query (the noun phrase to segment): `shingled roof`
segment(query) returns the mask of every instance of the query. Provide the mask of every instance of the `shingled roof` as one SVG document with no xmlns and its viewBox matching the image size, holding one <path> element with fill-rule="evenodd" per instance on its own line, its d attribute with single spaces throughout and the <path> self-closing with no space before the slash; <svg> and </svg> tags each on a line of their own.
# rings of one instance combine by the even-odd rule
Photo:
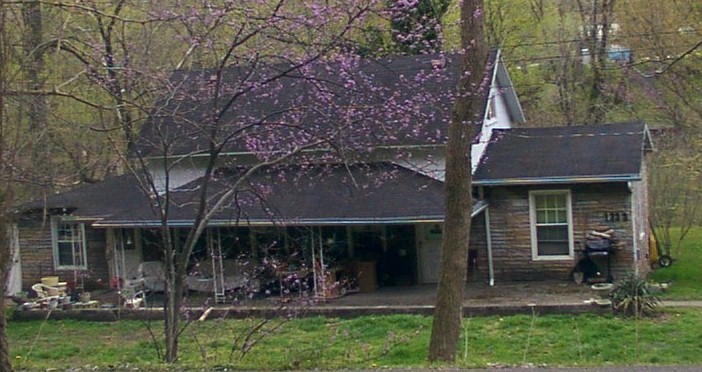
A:
<svg viewBox="0 0 702 372">
<path fill-rule="evenodd" d="M 560 127 L 507 129 L 495 130 L 485 154 L 476 170 L 473 181 L 475 185 L 539 184 L 560 183 L 575 183 L 640 180 L 642 176 L 643 156 L 644 151 L 651 150 L 652 146 L 647 126 L 643 121 L 600 125 Z"/>
<path fill-rule="evenodd" d="M 25 213 L 36 211 L 58 211 L 62 213 L 72 213 L 83 218 L 91 219 L 100 219 L 124 211 L 135 209 L 142 205 L 149 205 L 149 201 L 140 188 L 135 177 L 131 174 L 108 178 L 99 183 L 84 185 L 60 194 L 50 196 L 44 199 L 39 199 L 22 205 L 19 209 Z"/>
<path fill-rule="evenodd" d="M 444 210 L 443 183 L 399 166 L 388 163 L 373 163 L 361 165 L 344 166 L 316 165 L 304 167 L 289 165 L 273 172 L 265 171 L 254 173 L 241 187 L 236 203 L 226 207 L 214 215 L 210 225 L 228 225 L 238 220 L 242 223 L 302 225 L 307 224 L 402 223 L 443 220 Z M 171 192 L 172 203 L 169 218 L 171 226 L 191 226 L 195 210 L 195 203 L 202 181 L 196 180 Z M 147 202 L 105 218 L 93 225 L 99 227 L 123 226 L 127 227 L 154 226 L 160 223 L 154 216 Z M 210 186 L 210 195 L 214 197 L 229 189 L 246 168 L 235 168 L 222 171 Z"/>
<path fill-rule="evenodd" d="M 339 142 L 346 144 L 362 140 L 369 146 L 411 146 L 445 144 L 452 105 L 451 97 L 457 85 L 460 65 L 458 55 L 443 54 L 390 57 L 386 58 L 361 60 L 350 78 L 339 63 L 317 63 L 303 74 L 298 69 L 288 72 L 237 97 L 216 123 L 223 138 L 254 122 L 271 123 L 262 135 L 259 123 L 257 132 L 250 130 L 247 137 L 231 141 L 224 149 L 225 153 L 251 153 L 253 142 L 260 144 L 277 132 L 276 149 L 286 149 L 286 139 L 300 138 L 300 127 L 292 129 L 274 123 L 279 122 L 298 125 L 305 131 L 319 137 L 331 134 L 343 121 L 335 112 L 348 112 L 350 107 L 365 125 L 365 134 L 359 137 L 355 132 L 342 133 Z M 214 102 L 209 95 L 207 82 L 213 78 L 215 71 L 210 70 L 176 71 L 170 79 L 173 92 L 163 99 L 145 123 L 135 147 L 130 150 L 133 155 L 137 151 L 144 156 L 153 156 L 163 151 L 162 143 L 167 143 L 170 155 L 188 155 L 207 150 L 207 123 L 213 122 Z M 218 100 L 220 108 L 230 97 L 242 93 L 241 81 L 254 82 L 265 81 L 289 69 L 291 65 L 271 65 L 258 67 L 234 66 L 223 70 L 223 85 L 229 87 L 229 92 Z M 487 62 L 494 76 L 503 77 L 504 70 L 494 74 L 498 52 L 493 50 Z M 401 123 L 404 118 L 396 117 L 406 105 L 404 116 L 412 115 L 411 120 Z M 329 90 L 329 103 L 320 98 L 320 90 Z M 507 85 L 504 93 L 508 98 L 514 95 L 512 87 Z M 347 83 L 350 79 L 355 81 L 351 88 Z M 286 130 L 297 134 L 286 136 Z M 479 118 L 484 118 L 485 105 Z"/>
</svg>

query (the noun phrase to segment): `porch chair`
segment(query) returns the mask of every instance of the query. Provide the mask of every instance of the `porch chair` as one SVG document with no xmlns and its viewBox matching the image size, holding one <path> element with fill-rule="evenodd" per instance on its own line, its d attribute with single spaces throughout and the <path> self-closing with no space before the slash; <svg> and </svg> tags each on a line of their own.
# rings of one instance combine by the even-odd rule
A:
<svg viewBox="0 0 702 372">
<path fill-rule="evenodd" d="M 57 299 L 62 296 L 65 296 L 65 289 L 58 287 L 54 287 L 46 285 L 41 283 L 37 283 L 32 286 L 32 290 L 36 293 L 39 300 L 46 300 Z"/>
<path fill-rule="evenodd" d="M 143 281 L 143 286 L 147 289 L 154 292 L 163 292 L 165 289 L 165 276 L 163 263 L 159 261 L 147 261 L 141 263 L 138 268 L 139 274 L 139 279 Z"/>
</svg>

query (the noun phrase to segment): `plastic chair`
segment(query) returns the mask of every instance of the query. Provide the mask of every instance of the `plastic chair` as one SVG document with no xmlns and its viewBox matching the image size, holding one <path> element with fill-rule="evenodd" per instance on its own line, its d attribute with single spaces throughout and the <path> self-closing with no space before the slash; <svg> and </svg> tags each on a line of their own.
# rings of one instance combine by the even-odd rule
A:
<svg viewBox="0 0 702 372">
<path fill-rule="evenodd" d="M 138 268 L 140 276 L 139 280 L 143 280 L 143 284 L 146 289 L 156 292 L 163 292 L 165 289 L 165 275 L 163 265 L 163 263 L 159 261 L 147 261 L 141 263 Z"/>
<path fill-rule="evenodd" d="M 41 283 L 36 283 L 31 288 L 36 292 L 39 299 L 49 299 L 58 298 L 65 295 L 65 289 L 57 287 L 48 286 Z"/>
</svg>

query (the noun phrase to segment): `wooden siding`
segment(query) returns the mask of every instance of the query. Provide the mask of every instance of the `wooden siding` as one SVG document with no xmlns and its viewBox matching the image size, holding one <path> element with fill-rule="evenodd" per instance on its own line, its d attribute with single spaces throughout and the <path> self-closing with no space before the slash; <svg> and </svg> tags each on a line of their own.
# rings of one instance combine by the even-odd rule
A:
<svg viewBox="0 0 702 372">
<path fill-rule="evenodd" d="M 22 267 L 22 288 L 26 290 L 36 283 L 40 282 L 41 277 L 56 275 L 62 281 L 74 281 L 74 270 L 54 270 L 50 220 L 29 219 L 21 221 L 18 227 Z M 105 254 L 105 231 L 91 228 L 86 225 L 85 234 L 87 243 L 86 250 L 87 268 L 91 279 L 100 281 L 109 284 L 109 275 L 108 266 Z"/>
<path fill-rule="evenodd" d="M 632 195 L 625 183 L 606 184 L 563 185 L 550 188 L 557 189 L 570 189 L 572 199 L 573 229 L 576 252 L 572 259 L 545 261 L 536 261 L 532 259 L 530 216 L 529 211 L 529 191 L 549 189 L 542 187 L 496 187 L 488 190 L 487 198 L 490 204 L 490 210 L 494 268 L 496 280 L 521 281 L 557 279 L 562 280 L 570 280 L 572 270 L 582 255 L 577 251 L 581 246 L 577 242 L 584 242 L 586 232 L 595 229 L 613 228 L 621 246 L 612 257 L 612 272 L 616 281 L 635 269 L 632 214 Z M 596 261 L 602 271 L 606 271 L 606 262 L 597 257 Z M 612 220 L 612 214 L 627 215 L 617 220 Z"/>
</svg>

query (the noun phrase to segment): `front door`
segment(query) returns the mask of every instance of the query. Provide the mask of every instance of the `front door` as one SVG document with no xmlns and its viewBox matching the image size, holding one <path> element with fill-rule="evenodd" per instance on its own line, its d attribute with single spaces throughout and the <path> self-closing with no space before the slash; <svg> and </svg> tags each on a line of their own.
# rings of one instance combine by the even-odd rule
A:
<svg viewBox="0 0 702 372">
<path fill-rule="evenodd" d="M 420 279 L 422 283 L 438 283 L 439 276 L 442 228 L 441 224 L 426 224 L 421 226 L 418 230 L 419 253 Z"/>
</svg>

